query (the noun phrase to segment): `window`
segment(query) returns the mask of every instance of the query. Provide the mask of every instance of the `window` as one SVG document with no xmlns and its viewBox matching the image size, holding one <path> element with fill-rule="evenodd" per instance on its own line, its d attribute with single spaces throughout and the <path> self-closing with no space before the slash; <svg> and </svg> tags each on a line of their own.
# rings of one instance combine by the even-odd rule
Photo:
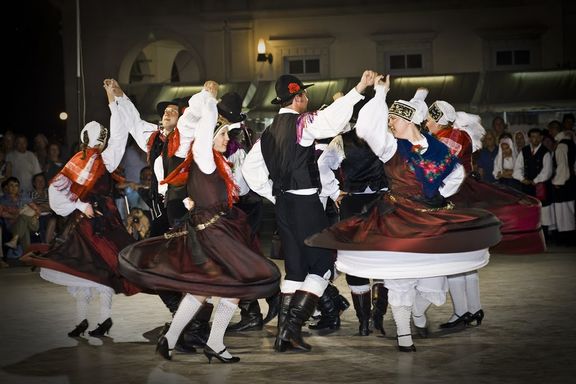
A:
<svg viewBox="0 0 576 384">
<path fill-rule="evenodd" d="M 379 33 L 372 35 L 377 44 L 378 60 L 378 67 L 384 68 L 385 73 L 389 73 L 393 75 L 420 75 L 432 72 L 432 42 L 436 35 L 434 32 L 417 32 L 413 33 L 398 34 L 394 33 Z"/>
<path fill-rule="evenodd" d="M 297 75 L 301 75 L 320 74 L 320 58 L 301 58 L 287 57 L 286 60 L 289 74 Z"/>
<path fill-rule="evenodd" d="M 530 50 L 525 49 L 521 50 L 514 50 L 500 51 L 496 51 L 496 66 L 509 66 L 530 65 L 531 57 Z"/>
</svg>

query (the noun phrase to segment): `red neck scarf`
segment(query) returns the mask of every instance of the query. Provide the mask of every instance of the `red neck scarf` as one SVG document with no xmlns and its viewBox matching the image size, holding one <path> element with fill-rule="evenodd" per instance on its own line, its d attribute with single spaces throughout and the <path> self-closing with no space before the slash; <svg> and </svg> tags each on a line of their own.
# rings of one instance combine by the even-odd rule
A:
<svg viewBox="0 0 576 384">
<path fill-rule="evenodd" d="M 101 156 L 100 149 L 89 148 L 84 151 L 79 152 L 71 158 L 59 173 L 72 181 L 71 192 L 79 198 L 82 199 L 91 190 L 98 179 L 104 174 L 106 169 Z"/>
</svg>

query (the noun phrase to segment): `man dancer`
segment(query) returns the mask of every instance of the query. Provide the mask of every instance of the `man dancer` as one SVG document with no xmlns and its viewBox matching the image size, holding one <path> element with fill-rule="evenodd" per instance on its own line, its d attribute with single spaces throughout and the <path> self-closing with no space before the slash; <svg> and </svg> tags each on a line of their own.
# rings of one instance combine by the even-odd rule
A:
<svg viewBox="0 0 576 384">
<path fill-rule="evenodd" d="M 307 112 L 308 100 L 306 89 L 313 84 L 305 85 L 297 77 L 290 75 L 281 75 L 275 83 L 276 96 L 271 103 L 282 107 L 273 122 L 263 133 L 260 141 L 255 144 L 247 156 L 243 166 L 243 175 L 252 190 L 274 202 L 277 224 L 284 251 L 286 275 L 281 287 L 281 305 L 278 321 L 278 332 L 274 349 L 283 353 L 289 347 L 308 352 L 312 347 L 302 339 L 301 330 L 303 323 L 310 317 L 329 282 L 334 261 L 333 252 L 325 249 L 309 247 L 303 243 L 306 238 L 328 226 L 328 221 L 319 197 L 320 180 L 314 145 L 315 140 L 336 136 L 345 128 L 352 115 L 354 105 L 364 97 L 360 94 L 368 87 L 374 85 L 375 71 L 364 71 L 361 79 L 354 89 L 321 111 Z"/>
</svg>

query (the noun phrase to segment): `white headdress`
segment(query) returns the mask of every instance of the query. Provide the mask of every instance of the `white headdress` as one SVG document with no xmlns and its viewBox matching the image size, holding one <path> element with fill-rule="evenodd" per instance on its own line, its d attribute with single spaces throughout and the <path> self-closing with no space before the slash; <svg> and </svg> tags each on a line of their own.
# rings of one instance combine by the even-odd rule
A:
<svg viewBox="0 0 576 384">
<path fill-rule="evenodd" d="M 80 140 L 83 144 L 89 148 L 95 147 L 98 145 L 102 145 L 103 148 L 106 144 L 108 139 L 108 129 L 99 123 L 95 121 L 91 121 L 85 125 L 81 132 Z"/>
<path fill-rule="evenodd" d="M 428 108 L 424 100 L 428 93 L 428 89 L 421 88 L 416 91 L 414 97 L 410 101 L 398 100 L 393 103 L 389 110 L 389 114 L 395 115 L 415 124 L 421 124 L 425 120 L 428 113 Z"/>
<path fill-rule="evenodd" d="M 456 112 L 453 106 L 447 102 L 439 100 L 431 105 L 428 111 L 433 120 L 438 124 L 445 126 L 454 123 L 456 116 Z"/>
<path fill-rule="evenodd" d="M 481 120 L 480 116 L 473 114 L 465 113 L 467 112 L 457 111 L 456 116 L 453 126 L 457 129 L 463 130 L 468 133 L 472 141 L 473 148 L 473 152 L 474 152 L 482 148 L 482 140 L 486 132 L 484 128 L 481 124 Z"/>
</svg>

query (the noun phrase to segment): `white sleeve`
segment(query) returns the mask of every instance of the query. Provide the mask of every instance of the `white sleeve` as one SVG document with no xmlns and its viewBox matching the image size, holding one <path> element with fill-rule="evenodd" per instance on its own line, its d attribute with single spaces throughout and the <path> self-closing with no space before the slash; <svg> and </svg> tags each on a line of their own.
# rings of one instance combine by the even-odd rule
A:
<svg viewBox="0 0 576 384">
<path fill-rule="evenodd" d="M 465 177 L 465 171 L 463 166 L 458 163 L 454 168 L 450 174 L 443 180 L 443 185 L 439 189 L 440 194 L 444 197 L 448 197 L 454 195 L 459 189 Z"/>
<path fill-rule="evenodd" d="M 568 146 L 563 143 L 559 143 L 554 153 L 557 165 L 555 174 L 552 180 L 553 185 L 561 186 L 565 185 L 565 184 L 570 177 L 570 171 L 568 161 Z"/>
<path fill-rule="evenodd" d="M 158 126 L 141 119 L 140 114 L 131 101 L 125 94 L 121 97 L 116 97 L 115 102 L 118 107 L 121 114 L 121 122 L 126 126 L 125 128 L 132 136 L 138 145 L 143 151 L 147 152 L 147 146 L 149 138 L 154 132 L 158 130 Z"/>
<path fill-rule="evenodd" d="M 513 178 L 519 181 L 523 181 L 524 179 L 524 164 L 523 153 L 521 150 L 518 154 L 514 167 L 513 174 Z"/>
<path fill-rule="evenodd" d="M 340 193 L 339 182 L 334 171 L 338 169 L 345 156 L 345 155 L 342 145 L 342 139 L 340 135 L 336 136 L 322 153 L 318 160 L 318 165 L 320 176 L 321 185 L 322 185 L 320 196 L 323 197 L 328 196 L 335 201 L 338 197 Z"/>
<path fill-rule="evenodd" d="M 553 171 L 552 164 L 551 154 L 547 152 L 544 156 L 543 161 L 543 167 L 539 174 L 535 177 L 533 181 L 536 185 L 536 183 L 544 182 L 550 179 L 552 176 Z"/>
<path fill-rule="evenodd" d="M 195 137 L 195 132 L 201 118 L 203 112 L 204 104 L 208 102 L 209 99 L 215 99 L 208 91 L 203 89 L 202 91 L 193 95 L 188 102 L 188 106 L 178 120 L 177 126 L 180 134 L 180 145 L 175 154 L 175 156 L 182 158 L 186 158 L 192 143 Z"/>
<path fill-rule="evenodd" d="M 269 177 L 269 172 L 266 166 L 261 150 L 261 143 L 259 139 L 253 146 L 246 156 L 246 157 L 242 166 L 242 173 L 250 189 L 275 204 L 275 198 L 272 193 L 273 182 Z"/>
<path fill-rule="evenodd" d="M 62 185 L 67 186 L 66 189 L 60 190 L 55 187 L 55 185 L 51 184 L 48 189 L 49 197 L 49 204 L 51 209 L 57 214 L 61 216 L 67 216 L 77 209 L 83 212 L 89 204 L 79 200 L 75 201 L 70 200 L 68 196 L 70 191 L 71 181 L 63 175 L 59 175 L 59 180 L 57 181 L 60 189 Z"/>
<path fill-rule="evenodd" d="M 231 156 L 227 159 L 232 163 L 232 171 L 234 179 L 236 184 L 240 189 L 239 195 L 242 196 L 247 194 L 250 189 L 243 176 L 241 168 L 243 163 L 246 156 L 244 149 L 240 148 Z"/>
<path fill-rule="evenodd" d="M 496 157 L 494 160 L 493 174 L 494 178 L 498 179 L 498 173 L 502 171 L 502 160 L 500 156 L 496 156 Z"/>
<path fill-rule="evenodd" d="M 353 89 L 344 96 L 339 98 L 323 110 L 312 113 L 305 113 L 299 118 L 303 120 L 304 128 L 303 126 L 302 135 L 299 144 L 305 147 L 312 145 L 316 139 L 320 139 L 333 137 L 342 132 L 346 127 L 352 115 L 354 105 L 364 98 L 354 87 Z"/>
<path fill-rule="evenodd" d="M 117 168 L 125 152 L 128 135 L 129 134 L 128 129 L 124 126 L 118 106 L 114 101 L 108 105 L 111 111 L 110 124 L 110 135 L 106 149 L 102 153 L 102 158 L 107 170 L 111 173 Z"/>
<path fill-rule="evenodd" d="M 212 174 L 216 169 L 216 165 L 213 152 L 213 139 L 214 129 L 216 125 L 218 115 L 215 98 L 211 97 L 209 98 L 205 98 L 201 108 L 201 116 L 196 123 L 195 135 L 195 139 L 192 145 L 192 149 L 194 160 L 200 169 L 205 174 Z"/>
<path fill-rule="evenodd" d="M 386 97 L 387 91 L 383 85 L 377 85 L 375 88 L 375 96 L 363 106 L 359 113 L 358 119 L 355 127 L 358 136 L 366 141 L 372 150 L 380 159 L 384 163 L 388 161 L 394 154 L 397 148 L 397 142 L 393 135 L 389 132 L 388 125 L 388 108 L 386 102 Z"/>
</svg>

